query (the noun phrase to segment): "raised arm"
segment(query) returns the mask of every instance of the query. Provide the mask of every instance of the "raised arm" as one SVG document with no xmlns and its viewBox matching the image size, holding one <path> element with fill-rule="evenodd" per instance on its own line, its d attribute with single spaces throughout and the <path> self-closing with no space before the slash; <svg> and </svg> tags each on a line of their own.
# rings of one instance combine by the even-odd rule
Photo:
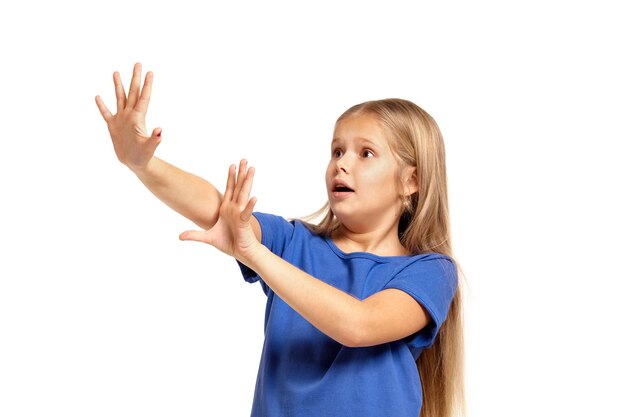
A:
<svg viewBox="0 0 626 417">
<path fill-rule="evenodd" d="M 222 194 L 208 181 L 200 177 L 176 167 L 154 156 L 149 161 L 145 168 L 132 170 L 139 179 L 154 195 L 171 208 L 205 230 L 211 228 L 217 222 L 219 215 L 219 209 L 222 199 Z"/>
<path fill-rule="evenodd" d="M 231 164 L 226 188 L 220 209 L 220 218 L 213 229 L 202 231 L 185 231 L 178 237 L 182 240 L 189 240 L 207 243 L 238 260 L 258 273 L 266 284 L 284 301 L 319 330 L 340 343 L 350 347 L 365 347 L 398 340 L 415 333 L 425 327 L 431 319 L 428 312 L 410 294 L 397 289 L 385 289 L 362 301 L 311 275 L 277 256 L 259 242 L 258 222 L 252 214 L 257 200 L 249 197 L 254 175 L 254 168 L 247 168 L 247 161 L 242 160 L 238 171 Z"/>
<path fill-rule="evenodd" d="M 180 169 L 154 156 L 154 152 L 161 140 L 161 128 L 155 128 L 150 136 L 146 132 L 145 119 L 151 95 L 153 79 L 153 72 L 147 72 L 143 88 L 141 88 L 142 64 L 135 64 L 128 95 L 126 94 L 118 71 L 113 74 L 117 104 L 117 113 L 113 116 L 100 97 L 96 95 L 96 103 L 107 125 L 118 160 L 129 168 L 154 195 L 171 208 L 204 229 L 209 229 L 217 222 L 222 195 L 211 183 L 195 175 Z"/>
</svg>

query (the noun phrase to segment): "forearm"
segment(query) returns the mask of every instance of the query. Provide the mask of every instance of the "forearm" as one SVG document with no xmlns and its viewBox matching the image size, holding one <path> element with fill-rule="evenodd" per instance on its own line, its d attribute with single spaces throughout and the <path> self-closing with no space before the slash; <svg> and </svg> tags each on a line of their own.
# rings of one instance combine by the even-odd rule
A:
<svg viewBox="0 0 626 417">
<path fill-rule="evenodd" d="M 195 175 L 180 169 L 156 157 L 153 157 L 143 170 L 133 170 L 141 182 L 159 199 L 171 208 L 204 229 L 209 229 L 216 223 L 219 216 L 219 208 L 223 195 L 209 182 Z"/>
<path fill-rule="evenodd" d="M 284 301 L 320 331 L 340 343 L 347 346 L 358 346 L 360 342 L 360 336 L 365 310 L 362 301 L 312 276 L 272 253 L 265 246 L 259 245 L 253 256 L 244 262 L 261 276 L 266 284 Z"/>
</svg>

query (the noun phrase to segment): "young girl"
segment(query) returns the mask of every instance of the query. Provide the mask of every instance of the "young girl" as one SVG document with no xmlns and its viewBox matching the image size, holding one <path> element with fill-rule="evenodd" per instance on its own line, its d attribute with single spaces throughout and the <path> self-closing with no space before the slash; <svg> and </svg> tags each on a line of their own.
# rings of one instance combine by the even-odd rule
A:
<svg viewBox="0 0 626 417">
<path fill-rule="evenodd" d="M 141 88 L 141 65 L 136 63 L 127 97 L 117 71 L 114 76 L 118 112 L 113 116 L 98 96 L 95 101 L 107 124 L 118 159 L 130 168 L 158 198 L 205 230 L 183 232 L 179 239 L 206 242 L 236 259 L 247 282 L 259 282 L 267 296 L 265 338 L 251 416 L 331 417 L 338 416 L 448 417 L 464 411 L 461 303 L 457 268 L 452 258 L 449 234 L 444 144 L 436 123 L 425 111 L 407 100 L 393 99 L 366 102 L 348 109 L 336 122 L 326 176 L 328 199 L 323 220 L 317 225 L 253 211 L 257 199 L 249 197 L 255 170 L 244 161 L 229 167 L 227 184 L 223 195 L 205 180 L 174 167 L 152 155 L 162 138 L 159 127 L 148 137 L 144 126 L 154 75 L 149 71 Z"/>
</svg>

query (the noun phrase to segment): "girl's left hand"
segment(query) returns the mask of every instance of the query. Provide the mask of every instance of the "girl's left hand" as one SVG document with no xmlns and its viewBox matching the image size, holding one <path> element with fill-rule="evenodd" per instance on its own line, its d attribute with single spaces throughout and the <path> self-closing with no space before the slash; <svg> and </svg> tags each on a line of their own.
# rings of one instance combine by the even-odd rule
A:
<svg viewBox="0 0 626 417">
<path fill-rule="evenodd" d="M 218 222 L 210 229 L 203 231 L 185 231 L 179 236 L 179 240 L 189 240 L 207 243 L 242 262 L 249 258 L 260 244 L 255 235 L 250 223 L 250 219 L 257 200 L 249 197 L 252 186 L 254 174 L 254 167 L 247 168 L 247 160 L 241 160 L 238 173 L 234 164 L 229 167 L 227 186 L 220 206 Z"/>
</svg>

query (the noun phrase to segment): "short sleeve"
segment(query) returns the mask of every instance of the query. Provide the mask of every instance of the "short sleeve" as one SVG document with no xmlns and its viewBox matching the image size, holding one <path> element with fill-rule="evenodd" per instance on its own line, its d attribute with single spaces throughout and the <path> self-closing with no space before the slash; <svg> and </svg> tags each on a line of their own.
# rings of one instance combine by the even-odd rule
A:
<svg viewBox="0 0 626 417">
<path fill-rule="evenodd" d="M 406 340 L 412 349 L 416 350 L 429 347 L 433 344 L 437 334 L 447 316 L 449 308 L 458 286 L 458 276 L 456 267 L 451 259 L 443 255 L 429 254 L 424 257 L 420 257 L 400 271 L 383 289 L 393 288 L 401 290 L 412 296 L 430 314 L 432 321 L 424 328 L 415 334 L 410 336 Z"/>
<path fill-rule="evenodd" d="M 293 237 L 295 226 L 293 221 L 289 221 L 282 217 L 270 214 L 258 212 L 254 212 L 253 215 L 258 221 L 260 225 L 262 237 L 261 243 L 275 254 L 282 257 L 284 250 L 291 241 Z M 258 274 L 247 266 L 237 261 L 243 276 L 246 281 L 252 283 L 261 280 Z M 264 292 L 267 294 L 268 289 L 265 283 L 261 282 Z"/>
</svg>

